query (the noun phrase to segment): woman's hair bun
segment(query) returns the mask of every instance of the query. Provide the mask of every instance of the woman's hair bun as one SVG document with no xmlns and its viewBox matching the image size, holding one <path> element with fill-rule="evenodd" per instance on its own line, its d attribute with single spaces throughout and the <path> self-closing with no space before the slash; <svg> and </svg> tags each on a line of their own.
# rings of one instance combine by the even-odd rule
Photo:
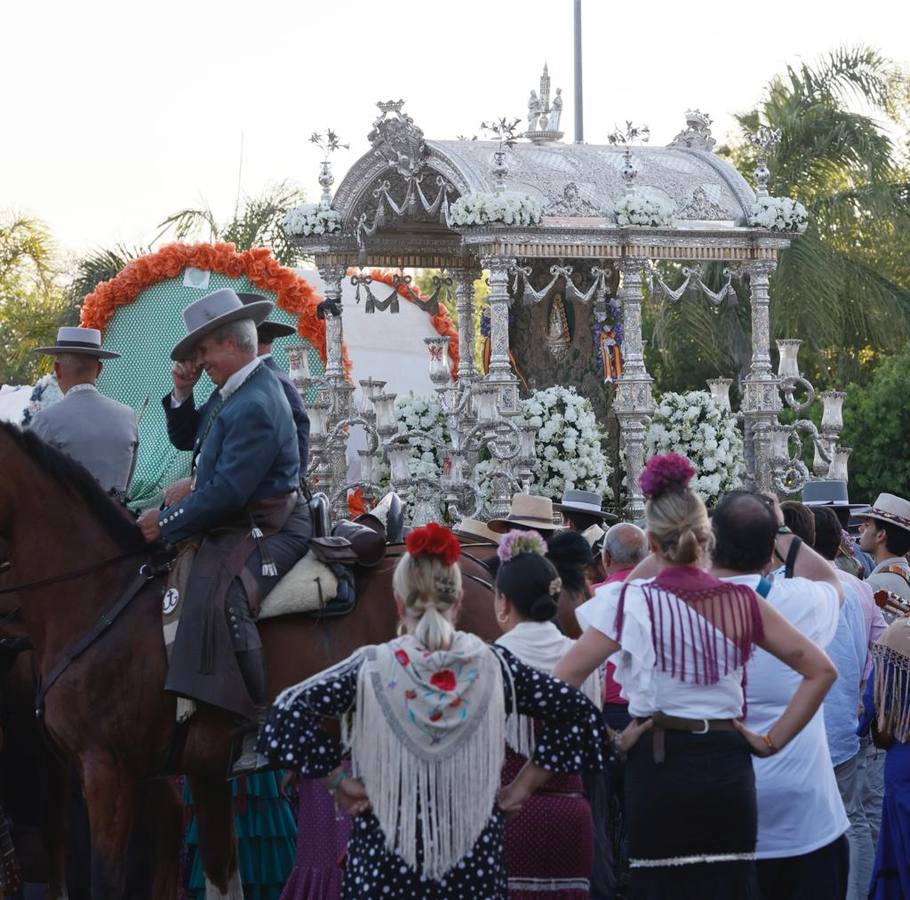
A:
<svg viewBox="0 0 910 900">
<path fill-rule="evenodd" d="M 530 603 L 527 614 L 530 619 L 537 622 L 544 622 L 549 621 L 555 617 L 558 611 L 558 592 L 555 596 L 548 593 L 540 595 Z"/>
</svg>

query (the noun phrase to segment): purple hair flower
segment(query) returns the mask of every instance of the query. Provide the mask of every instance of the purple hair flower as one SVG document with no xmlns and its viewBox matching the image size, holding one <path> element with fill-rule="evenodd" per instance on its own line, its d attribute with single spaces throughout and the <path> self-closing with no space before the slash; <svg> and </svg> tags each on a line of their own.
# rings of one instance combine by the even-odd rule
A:
<svg viewBox="0 0 910 900">
<path fill-rule="evenodd" d="M 640 476 L 639 483 L 643 493 L 647 498 L 651 499 L 673 490 L 683 490 L 687 488 L 691 479 L 697 473 L 687 458 L 674 452 L 663 454 L 657 454 L 650 458 Z"/>
<path fill-rule="evenodd" d="M 501 538 L 498 546 L 497 555 L 502 563 L 508 563 L 521 553 L 535 553 L 544 557 L 547 552 L 547 546 L 543 537 L 537 532 L 532 530 L 524 531 L 516 529 L 508 532 Z"/>
</svg>

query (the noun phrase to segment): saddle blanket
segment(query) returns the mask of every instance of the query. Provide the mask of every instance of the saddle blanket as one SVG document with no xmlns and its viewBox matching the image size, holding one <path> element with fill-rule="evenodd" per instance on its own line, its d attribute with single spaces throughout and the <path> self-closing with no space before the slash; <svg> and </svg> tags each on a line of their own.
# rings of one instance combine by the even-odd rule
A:
<svg viewBox="0 0 910 900">
<path fill-rule="evenodd" d="M 337 596 L 338 586 L 337 578 L 330 568 L 316 558 L 314 552 L 310 552 L 300 559 L 295 565 L 264 598 L 258 620 L 299 613 L 318 611 L 324 607 Z"/>
</svg>

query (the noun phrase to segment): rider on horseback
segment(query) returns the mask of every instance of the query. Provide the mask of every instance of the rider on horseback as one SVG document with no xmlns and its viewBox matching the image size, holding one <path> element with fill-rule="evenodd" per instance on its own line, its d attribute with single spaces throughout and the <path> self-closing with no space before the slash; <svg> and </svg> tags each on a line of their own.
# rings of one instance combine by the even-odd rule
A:
<svg viewBox="0 0 910 900">
<path fill-rule="evenodd" d="M 296 429 L 282 385 L 257 356 L 257 327 L 270 313 L 273 304 L 263 298 L 244 304 L 234 291 L 225 288 L 190 304 L 183 312 L 188 334 L 172 350 L 174 391 L 162 400 L 173 446 L 196 453 L 190 492 L 181 498 L 169 493 L 165 509 L 146 511 L 138 522 L 148 542 L 161 539 L 173 544 L 190 540 L 199 543 L 183 604 L 165 689 L 219 707 L 248 720 L 259 720 L 269 701 L 262 646 L 254 618 L 262 599 L 306 552 L 312 531 L 309 509 L 299 494 L 300 464 Z M 204 369 L 218 389 L 200 410 L 196 408 L 192 389 Z M 251 733 L 234 768 L 235 775 L 256 768 L 259 762 L 253 750 Z"/>
</svg>

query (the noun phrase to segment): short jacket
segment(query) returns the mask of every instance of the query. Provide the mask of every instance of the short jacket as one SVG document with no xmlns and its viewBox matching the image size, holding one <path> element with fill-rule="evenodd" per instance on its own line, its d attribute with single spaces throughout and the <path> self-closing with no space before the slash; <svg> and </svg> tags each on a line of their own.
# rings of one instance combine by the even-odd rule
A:
<svg viewBox="0 0 910 900">
<path fill-rule="evenodd" d="M 298 443 L 289 405 L 281 385 L 265 366 L 259 365 L 219 409 L 218 391 L 197 411 L 192 397 L 177 407 L 172 407 L 170 394 L 162 398 L 171 442 L 177 449 L 197 451 L 193 491 L 186 497 L 160 512 L 159 523 L 163 540 L 175 543 L 236 518 L 253 501 L 288 493 L 298 488 L 300 475 Z"/>
<path fill-rule="evenodd" d="M 137 417 L 133 409 L 100 393 L 91 385 L 78 385 L 65 394 L 61 400 L 40 410 L 31 420 L 29 428 L 43 440 L 59 449 L 84 466 L 108 492 L 113 488 L 122 493 L 126 491 L 134 469 L 139 439 Z"/>
</svg>

